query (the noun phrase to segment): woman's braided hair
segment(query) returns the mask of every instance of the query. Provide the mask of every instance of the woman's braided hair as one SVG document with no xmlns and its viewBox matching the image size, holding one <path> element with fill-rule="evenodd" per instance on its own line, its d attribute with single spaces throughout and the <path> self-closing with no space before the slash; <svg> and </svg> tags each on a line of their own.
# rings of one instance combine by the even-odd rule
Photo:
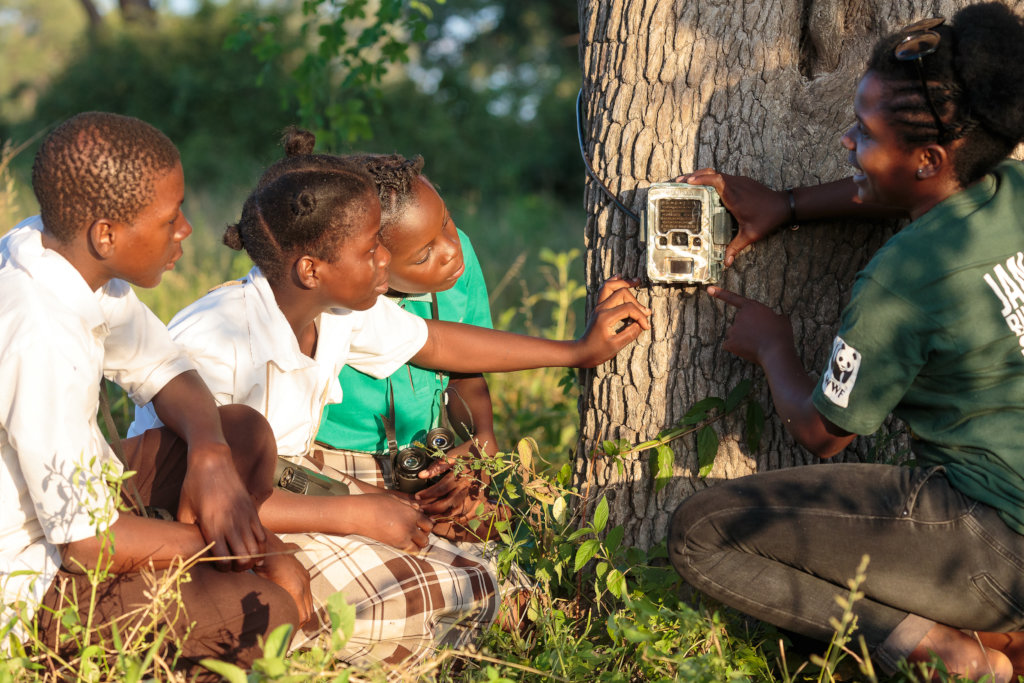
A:
<svg viewBox="0 0 1024 683">
<path fill-rule="evenodd" d="M 906 35 L 902 33 L 892 34 L 876 43 L 867 68 L 885 82 L 887 96 L 883 105 L 907 146 L 936 142 L 946 144 L 956 140 L 963 141 L 953 155 L 954 168 L 961 184 L 965 186 L 981 177 L 1010 154 L 1024 136 L 1024 72 L 1020 66 L 1024 61 L 1024 19 L 1000 2 L 987 2 L 964 8 L 955 14 L 952 21 L 932 29 L 941 36 L 936 52 L 922 57 L 920 62 L 931 98 L 946 131 L 940 131 L 929 108 L 915 61 L 900 61 L 893 54 Z"/>
<path fill-rule="evenodd" d="M 373 182 L 362 168 L 345 157 L 313 153 L 316 137 L 307 131 L 289 128 L 283 138 L 286 156 L 265 171 L 257 186 L 244 203 L 240 220 L 226 229 L 223 240 L 226 245 L 237 250 L 244 249 L 269 280 L 276 281 L 286 275 L 294 258 L 307 255 L 332 263 L 354 226 L 359 226 L 376 201 Z"/>
</svg>

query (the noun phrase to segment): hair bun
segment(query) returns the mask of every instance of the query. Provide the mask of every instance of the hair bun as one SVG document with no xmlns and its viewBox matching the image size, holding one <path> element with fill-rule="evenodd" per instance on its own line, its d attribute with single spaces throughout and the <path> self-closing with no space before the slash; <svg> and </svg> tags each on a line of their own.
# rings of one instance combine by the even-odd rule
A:
<svg viewBox="0 0 1024 683">
<path fill-rule="evenodd" d="M 963 7 L 953 18 L 958 41 L 957 70 L 965 86 L 968 112 L 990 132 L 1015 143 L 1024 137 L 1024 81 L 1020 73 L 1020 65 L 1024 57 L 1024 19 L 1008 7 L 996 1 Z"/>
<path fill-rule="evenodd" d="M 243 249 L 243 245 L 241 235 L 241 230 L 238 224 L 231 224 L 226 227 L 222 240 L 225 245 L 234 250 L 239 251 Z"/>
<path fill-rule="evenodd" d="M 312 154 L 315 147 L 316 140 L 315 136 L 312 132 L 292 126 L 289 126 L 284 132 L 282 139 L 282 143 L 285 149 L 286 156 L 291 157 Z"/>
<path fill-rule="evenodd" d="M 297 217 L 303 217 L 311 215 L 316 210 L 317 204 L 317 199 L 314 193 L 308 189 L 303 189 L 297 194 L 292 196 L 290 203 L 290 207 L 293 214 Z"/>
</svg>

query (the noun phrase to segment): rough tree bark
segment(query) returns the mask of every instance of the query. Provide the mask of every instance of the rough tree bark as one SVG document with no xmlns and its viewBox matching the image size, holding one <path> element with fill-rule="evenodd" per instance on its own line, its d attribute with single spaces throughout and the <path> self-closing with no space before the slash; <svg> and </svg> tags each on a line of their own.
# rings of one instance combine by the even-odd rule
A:
<svg viewBox="0 0 1024 683">
<path fill-rule="evenodd" d="M 838 138 L 853 121 L 852 98 L 869 50 L 876 38 L 921 17 L 950 16 L 966 1 L 905 0 L 579 0 L 580 48 L 587 150 L 597 172 L 624 203 L 638 213 L 646 202 L 646 186 L 704 166 L 751 176 L 776 189 L 842 178 L 850 171 Z M 625 525 L 627 541 L 645 548 L 664 540 L 669 515 L 684 497 L 720 478 L 733 478 L 761 470 L 812 463 L 812 456 L 793 442 L 775 416 L 761 371 L 719 348 L 732 315 L 700 289 L 645 285 L 637 297 L 653 309 L 652 330 L 610 363 L 584 375 L 581 403 L 582 426 L 575 475 L 590 511 L 603 494 L 609 497 L 612 525 Z M 854 275 L 896 226 L 843 224 L 806 225 L 796 232 L 785 230 L 740 256 L 721 284 L 790 316 L 804 365 L 815 374 L 825 363 Z M 655 493 L 648 452 L 625 458 L 623 471 L 598 453 L 606 438 L 638 443 L 677 423 L 692 404 L 707 396 L 724 396 L 742 377 L 759 381 L 756 393 L 766 412 L 765 434 L 756 453 L 743 444 L 741 419 L 727 419 L 715 425 L 721 440 L 713 470 L 706 480 L 698 478 L 694 437 L 675 440 L 675 477 L 662 491 Z M 603 279 L 615 273 L 640 277 L 645 271 L 639 225 L 614 208 L 593 181 L 587 179 L 586 274 L 591 302 Z M 871 454 L 872 440 L 861 438 L 835 460 L 863 459 Z"/>
</svg>

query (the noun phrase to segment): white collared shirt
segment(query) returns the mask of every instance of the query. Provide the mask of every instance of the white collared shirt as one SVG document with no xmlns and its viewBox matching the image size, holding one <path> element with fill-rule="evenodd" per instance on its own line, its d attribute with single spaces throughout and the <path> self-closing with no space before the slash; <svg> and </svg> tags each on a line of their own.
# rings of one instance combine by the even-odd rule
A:
<svg viewBox="0 0 1024 683">
<path fill-rule="evenodd" d="M 174 339 L 184 346 L 219 404 L 242 403 L 262 412 L 272 426 L 281 455 L 302 455 L 311 450 L 325 405 L 343 401 L 338 375 L 345 364 L 378 378 L 386 377 L 402 366 L 426 343 L 427 331 L 425 320 L 406 312 L 385 297 L 379 297 L 375 305 L 365 312 L 338 308 L 319 316 L 315 359 L 302 353 L 290 324 L 278 306 L 271 287 L 258 268 L 253 268 L 243 280 L 223 285 L 179 312 L 168 326 Z M 128 433 L 133 435 L 160 423 L 150 405 L 136 409 L 136 419 Z"/>
<path fill-rule="evenodd" d="M 113 280 L 95 293 L 66 258 L 42 245 L 39 216 L 24 221 L 0 240 L 0 489 L 0 578 L 5 606 L 25 599 L 33 612 L 60 567 L 59 546 L 95 535 L 118 519 L 116 508 L 103 473 L 119 474 L 122 470 L 97 425 L 99 387 L 103 375 L 124 387 L 136 402 L 147 403 L 173 377 L 193 367 L 160 323 L 124 281 Z M 33 576 L 10 576 L 23 569 L 38 573 Z"/>
</svg>

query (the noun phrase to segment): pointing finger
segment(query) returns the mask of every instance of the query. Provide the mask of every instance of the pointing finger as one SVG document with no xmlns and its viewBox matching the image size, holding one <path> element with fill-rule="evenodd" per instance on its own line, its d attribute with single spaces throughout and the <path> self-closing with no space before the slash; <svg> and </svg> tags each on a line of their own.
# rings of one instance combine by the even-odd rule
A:
<svg viewBox="0 0 1024 683">
<path fill-rule="evenodd" d="M 708 294 L 715 298 L 720 300 L 731 306 L 742 308 L 749 300 L 733 292 L 714 286 L 708 286 L 707 289 Z"/>
</svg>

